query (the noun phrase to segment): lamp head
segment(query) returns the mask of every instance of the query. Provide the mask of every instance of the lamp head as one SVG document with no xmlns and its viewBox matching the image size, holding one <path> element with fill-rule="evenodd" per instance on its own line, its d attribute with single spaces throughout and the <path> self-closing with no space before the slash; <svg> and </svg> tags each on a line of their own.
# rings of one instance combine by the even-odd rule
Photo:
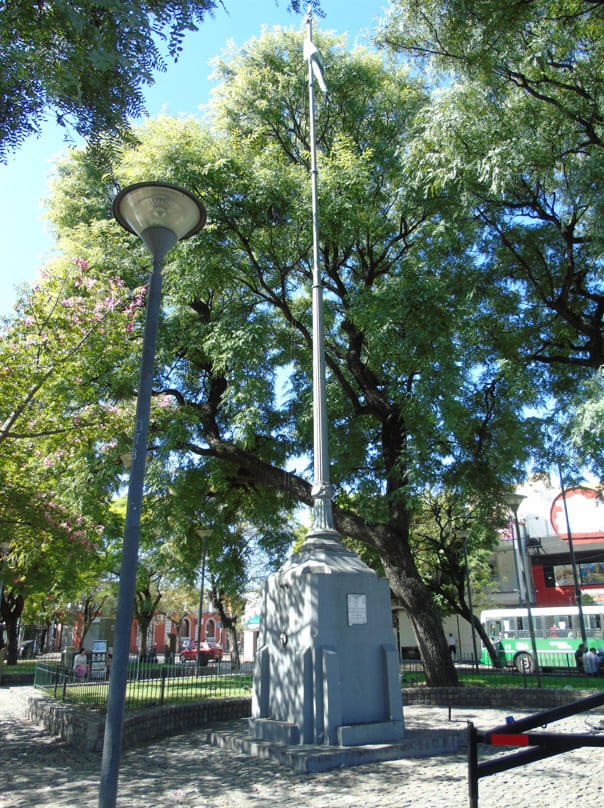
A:
<svg viewBox="0 0 604 808">
<path fill-rule="evenodd" d="M 513 511 L 515 513 L 517 512 L 520 505 L 526 498 L 526 496 L 520 494 L 512 493 L 504 496 L 504 501 Z"/>
<path fill-rule="evenodd" d="M 202 229 L 206 221 L 206 211 L 201 202 L 189 192 L 177 186 L 158 182 L 134 184 L 123 189 L 114 200 L 112 208 L 114 217 L 123 228 L 141 238 L 153 256 L 162 258 L 176 242 L 193 236 Z"/>
</svg>

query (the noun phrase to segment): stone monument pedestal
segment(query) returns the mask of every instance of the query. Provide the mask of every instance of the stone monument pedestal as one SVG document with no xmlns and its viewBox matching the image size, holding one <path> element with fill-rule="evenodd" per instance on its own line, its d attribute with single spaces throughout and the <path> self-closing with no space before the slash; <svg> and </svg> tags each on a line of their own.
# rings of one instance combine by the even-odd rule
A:
<svg viewBox="0 0 604 808">
<path fill-rule="evenodd" d="M 255 663 L 250 734 L 255 739 L 293 745 L 355 746 L 396 742 L 404 736 L 399 660 L 393 633 L 388 583 L 343 546 L 334 531 L 333 537 L 308 537 L 298 555 L 292 556 L 280 570 L 269 577 L 264 585 L 260 619 L 260 641 Z"/>
</svg>

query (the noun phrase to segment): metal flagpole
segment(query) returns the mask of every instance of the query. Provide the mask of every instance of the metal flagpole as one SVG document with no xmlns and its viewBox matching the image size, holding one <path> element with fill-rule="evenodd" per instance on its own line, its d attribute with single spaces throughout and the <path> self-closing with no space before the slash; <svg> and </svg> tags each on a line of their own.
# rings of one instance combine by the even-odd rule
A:
<svg viewBox="0 0 604 808">
<path fill-rule="evenodd" d="M 313 502 L 313 526 L 307 537 L 307 542 L 327 547 L 340 545 L 338 534 L 334 527 L 331 503 L 332 490 L 329 480 L 329 470 L 325 368 L 323 305 L 319 258 L 318 176 L 317 171 L 314 99 L 313 61 L 317 59 L 317 51 L 312 42 L 312 15 L 310 5 L 305 20 L 307 31 L 307 38 L 305 44 L 305 53 L 309 63 L 308 81 L 311 154 L 312 223 L 313 237 L 313 279 L 312 296 L 313 318 L 313 413 L 314 435 L 314 477 L 312 490 Z"/>
</svg>

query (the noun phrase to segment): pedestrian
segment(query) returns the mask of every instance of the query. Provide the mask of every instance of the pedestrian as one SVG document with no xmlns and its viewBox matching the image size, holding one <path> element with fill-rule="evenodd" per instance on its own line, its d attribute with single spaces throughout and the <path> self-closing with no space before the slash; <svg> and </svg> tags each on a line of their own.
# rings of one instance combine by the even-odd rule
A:
<svg viewBox="0 0 604 808">
<path fill-rule="evenodd" d="M 456 642 L 455 638 L 451 632 L 450 632 L 448 636 L 448 646 L 450 654 L 453 660 L 455 659 L 456 655 Z"/>
<path fill-rule="evenodd" d="M 74 659 L 73 667 L 77 677 L 81 678 L 87 675 L 89 670 L 87 656 L 84 648 L 80 646 L 80 648 Z"/>
<path fill-rule="evenodd" d="M 583 643 L 580 643 L 575 653 L 575 658 L 577 670 L 580 672 L 584 671 L 583 661 L 583 657 L 587 649 Z"/>
<path fill-rule="evenodd" d="M 597 676 L 599 667 L 598 658 L 595 652 L 595 648 L 591 647 L 583 656 L 583 665 L 584 671 L 587 675 L 592 676 Z"/>
</svg>

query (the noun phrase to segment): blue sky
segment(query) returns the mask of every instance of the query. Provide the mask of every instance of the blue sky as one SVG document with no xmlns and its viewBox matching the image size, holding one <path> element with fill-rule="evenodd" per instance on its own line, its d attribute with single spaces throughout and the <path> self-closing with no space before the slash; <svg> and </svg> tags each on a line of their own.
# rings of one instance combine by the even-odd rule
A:
<svg viewBox="0 0 604 808">
<path fill-rule="evenodd" d="M 39 138 L 31 138 L 10 158 L 7 165 L 0 165 L 0 185 L 5 191 L 0 197 L 0 233 L 3 245 L 2 268 L 0 272 L 0 315 L 9 313 L 16 298 L 16 285 L 34 280 L 53 244 L 43 221 L 43 200 L 47 193 L 47 179 L 52 167 L 53 158 L 64 146 L 65 131 L 49 121 Z M 211 71 L 210 60 L 220 54 L 230 39 L 241 46 L 251 37 L 259 35 L 263 26 L 271 27 L 275 25 L 303 27 L 303 16 L 286 12 L 287 0 L 259 0 L 225 0 L 226 9 L 217 8 L 214 17 L 208 17 L 198 32 L 188 35 L 184 43 L 184 50 L 178 63 L 169 63 L 166 73 L 156 75 L 156 83 L 145 92 L 148 114 L 153 117 L 162 112 L 175 115 L 182 113 L 196 113 L 208 102 L 213 83 L 209 78 Z M 326 15 L 324 19 L 315 18 L 314 26 L 348 35 L 348 44 L 370 44 L 367 32 L 383 14 L 388 0 L 320 0 Z"/>
</svg>

